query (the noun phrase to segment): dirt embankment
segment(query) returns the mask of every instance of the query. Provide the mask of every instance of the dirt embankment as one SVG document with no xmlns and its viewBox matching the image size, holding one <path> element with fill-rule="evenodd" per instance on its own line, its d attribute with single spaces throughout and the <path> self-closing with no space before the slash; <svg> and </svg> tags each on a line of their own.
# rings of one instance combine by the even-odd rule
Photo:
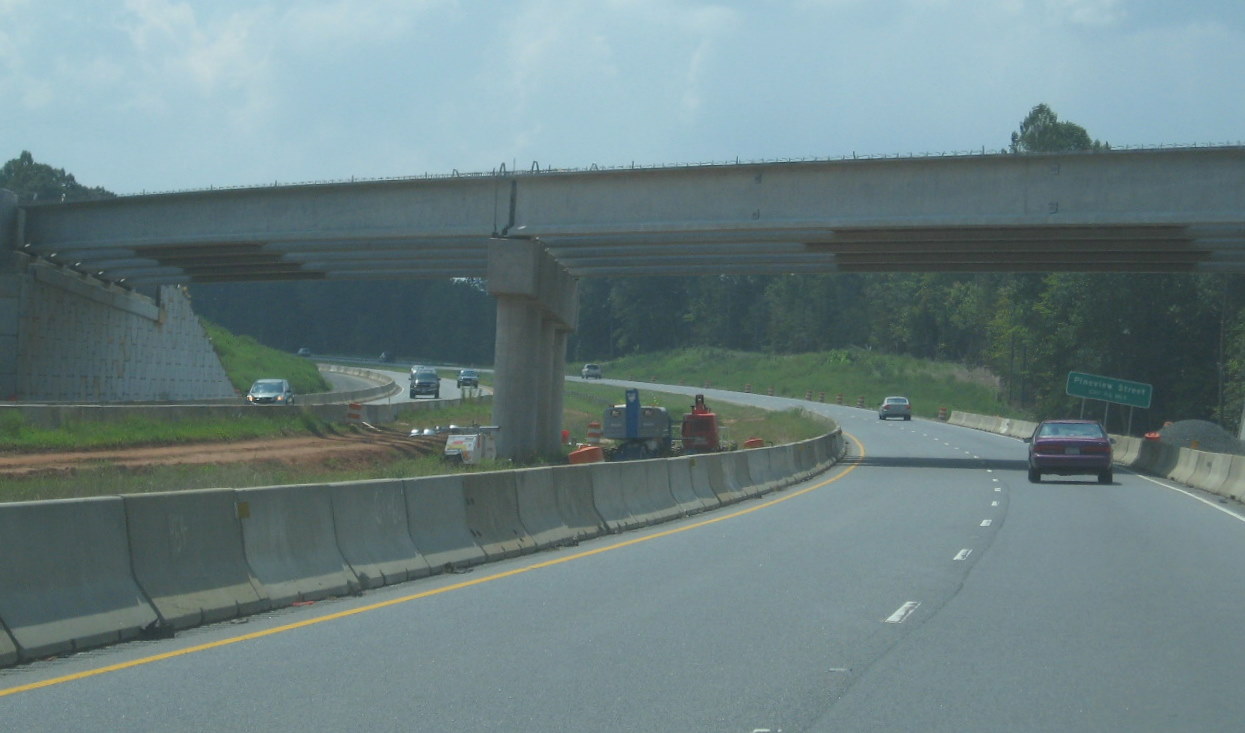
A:
<svg viewBox="0 0 1245 733">
<path fill-rule="evenodd" d="M 302 466 L 356 464 L 438 454 L 443 450 L 444 437 L 411 438 L 397 433 L 380 432 L 326 437 L 313 436 L 165 446 L 34 453 L 0 453 L 0 477 L 16 478 L 57 474 L 104 466 L 135 468 L 176 465 L 222 465 L 242 463 L 277 463 Z"/>
</svg>

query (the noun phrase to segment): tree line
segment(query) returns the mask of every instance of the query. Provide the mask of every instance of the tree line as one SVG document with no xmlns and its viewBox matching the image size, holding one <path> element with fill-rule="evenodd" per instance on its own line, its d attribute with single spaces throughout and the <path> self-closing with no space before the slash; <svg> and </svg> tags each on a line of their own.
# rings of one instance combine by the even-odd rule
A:
<svg viewBox="0 0 1245 733">
<path fill-rule="evenodd" d="M 1080 414 L 1080 401 L 1064 393 L 1067 372 L 1078 371 L 1153 384 L 1153 407 L 1133 414 L 1133 433 L 1156 428 L 1166 420 L 1207 419 L 1237 433 L 1245 395 L 1245 276 L 1220 274 L 915 273 L 613 278 L 586 279 L 579 283 L 579 321 L 569 346 L 572 361 L 604 361 L 624 355 L 702 346 L 781 354 L 859 348 L 986 367 L 1000 379 L 1000 400 L 1037 418 Z M 277 348 L 370 355 L 388 352 L 417 360 L 483 365 L 492 363 L 496 305 L 481 281 L 424 281 L 252 283 L 197 285 L 190 288 L 195 310 L 203 317 Z M 1044 103 L 1031 110 L 1002 152 L 1017 153 L 1109 150 L 1077 124 L 1063 121 Z M 111 194 L 78 185 L 70 174 L 37 163 L 25 152 L 0 170 L 0 186 L 17 192 L 23 200 L 73 200 Z M 1123 433 L 1128 426 L 1125 410 L 1117 408 L 1108 413 L 1111 430 Z M 1100 404 L 1088 416 L 1102 418 Z"/>
</svg>

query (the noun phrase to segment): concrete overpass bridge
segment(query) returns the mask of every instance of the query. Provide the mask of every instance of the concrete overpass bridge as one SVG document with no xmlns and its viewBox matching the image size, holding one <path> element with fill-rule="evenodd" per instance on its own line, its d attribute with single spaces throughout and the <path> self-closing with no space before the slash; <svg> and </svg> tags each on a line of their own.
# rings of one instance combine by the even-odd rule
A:
<svg viewBox="0 0 1245 733">
<path fill-rule="evenodd" d="M 0 202 L 0 249 L 13 251 L 0 267 L 0 341 L 12 346 L 0 360 L 0 395 L 29 391 L 39 364 L 48 361 L 21 314 L 20 283 L 68 277 L 93 283 L 113 301 L 132 290 L 221 281 L 441 278 L 483 278 L 498 302 L 495 420 L 503 426 L 502 453 L 518 456 L 555 450 L 567 336 L 576 323 L 576 282 L 583 277 L 918 271 L 1245 272 L 1245 147 L 1215 147 L 1076 153 L 832 160 L 572 171 L 497 171 L 487 174 L 218 190 L 116 198 L 91 202 L 18 206 L 11 196 Z"/>
</svg>

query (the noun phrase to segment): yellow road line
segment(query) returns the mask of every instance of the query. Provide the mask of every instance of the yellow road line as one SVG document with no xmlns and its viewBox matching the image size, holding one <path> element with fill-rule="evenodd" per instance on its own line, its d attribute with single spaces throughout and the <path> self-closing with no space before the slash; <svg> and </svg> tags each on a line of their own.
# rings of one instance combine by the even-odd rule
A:
<svg viewBox="0 0 1245 733">
<path fill-rule="evenodd" d="M 830 478 L 804 488 L 746 508 L 691 524 L 630 539 L 599 548 L 541 562 L 425 591 L 259 631 L 140 658 L 133 660 L 0 690 L 0 697 L 8 696 L 140 666 L 156 662 L 265 637 L 454 591 L 585 558 L 699 528 L 738 517 L 785 502 L 839 480 L 860 466 L 854 462 Z M 863 445 L 853 436 L 845 432 L 844 436 L 852 441 L 857 447 L 860 457 L 864 457 Z"/>
</svg>

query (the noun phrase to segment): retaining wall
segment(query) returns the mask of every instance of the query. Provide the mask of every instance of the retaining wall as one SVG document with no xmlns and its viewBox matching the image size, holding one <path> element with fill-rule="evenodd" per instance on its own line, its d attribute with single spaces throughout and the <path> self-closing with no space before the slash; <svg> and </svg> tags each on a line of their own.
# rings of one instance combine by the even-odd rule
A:
<svg viewBox="0 0 1245 733">
<path fill-rule="evenodd" d="M 691 457 L 388 480 L 162 493 L 86 499 L 0 504 L 0 660 L 0 667 L 213 622 L 296 603 L 343 595 L 471 565 L 674 518 L 795 483 L 834 464 L 845 450 L 841 431 L 802 443 Z M 764 483 L 751 481 L 752 464 L 765 467 Z"/>
</svg>

